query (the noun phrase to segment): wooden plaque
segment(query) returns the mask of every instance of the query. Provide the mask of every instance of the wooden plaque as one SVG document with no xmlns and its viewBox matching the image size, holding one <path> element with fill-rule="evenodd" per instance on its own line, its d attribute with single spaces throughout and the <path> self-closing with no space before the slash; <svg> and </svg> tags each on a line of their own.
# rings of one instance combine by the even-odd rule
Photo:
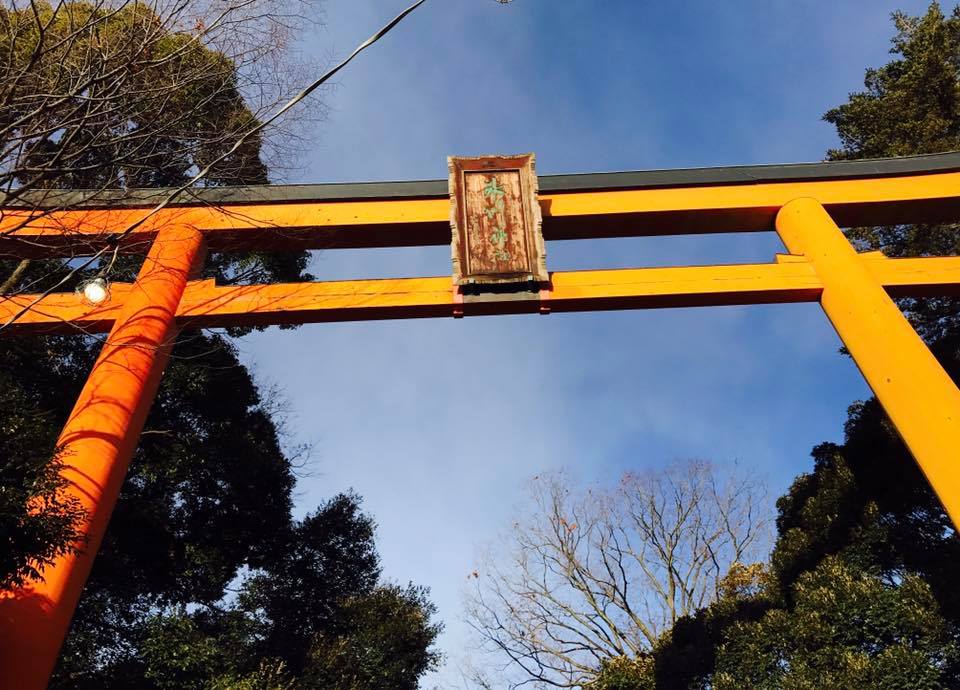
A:
<svg viewBox="0 0 960 690">
<path fill-rule="evenodd" d="M 455 285 L 545 282 L 549 280 L 546 268 L 541 213 L 537 197 L 538 190 L 534 154 L 512 156 L 492 156 L 472 158 L 452 157 L 448 158 L 450 178 L 453 277 Z"/>
</svg>

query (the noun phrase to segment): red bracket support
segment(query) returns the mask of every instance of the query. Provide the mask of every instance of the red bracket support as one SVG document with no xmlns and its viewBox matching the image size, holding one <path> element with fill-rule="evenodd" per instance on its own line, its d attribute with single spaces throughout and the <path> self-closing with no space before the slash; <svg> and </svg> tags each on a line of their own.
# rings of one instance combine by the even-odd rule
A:
<svg viewBox="0 0 960 690">
<path fill-rule="evenodd" d="M 540 289 L 539 294 L 540 303 L 539 310 L 540 315 L 549 315 L 551 312 L 551 306 L 550 302 L 552 291 L 549 285 Z"/>
<path fill-rule="evenodd" d="M 464 302 L 463 295 L 459 286 L 453 285 L 452 291 L 453 295 L 453 305 L 452 314 L 454 318 L 463 318 L 464 312 L 463 304 Z"/>
</svg>

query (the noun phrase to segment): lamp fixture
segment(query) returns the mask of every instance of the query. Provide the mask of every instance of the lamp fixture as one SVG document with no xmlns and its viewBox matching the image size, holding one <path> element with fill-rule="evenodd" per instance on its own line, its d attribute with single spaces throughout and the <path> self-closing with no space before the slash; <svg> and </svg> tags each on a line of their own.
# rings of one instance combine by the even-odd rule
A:
<svg viewBox="0 0 960 690">
<path fill-rule="evenodd" d="M 102 276 L 97 277 L 84 281 L 77 286 L 76 293 L 85 303 L 96 306 L 109 301 L 110 297 L 110 285 L 106 278 Z"/>
</svg>

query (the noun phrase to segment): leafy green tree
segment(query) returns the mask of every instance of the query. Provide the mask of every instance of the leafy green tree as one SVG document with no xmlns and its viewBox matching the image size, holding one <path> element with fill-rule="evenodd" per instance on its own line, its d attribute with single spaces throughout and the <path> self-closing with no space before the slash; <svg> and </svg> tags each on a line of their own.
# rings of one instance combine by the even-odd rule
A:
<svg viewBox="0 0 960 690">
<path fill-rule="evenodd" d="M 241 597 L 243 608 L 263 613 L 260 633 L 260 655 L 281 658 L 293 672 L 299 673 L 307 666 L 310 649 L 317 635 L 334 630 L 343 615 L 342 607 L 346 599 L 371 593 L 377 584 L 380 574 L 379 560 L 373 544 L 374 525 L 371 519 L 361 513 L 357 496 L 341 495 L 330 501 L 318 512 L 308 516 L 293 528 L 279 556 L 246 582 Z M 288 621 L 297 621 L 297 625 L 291 626 Z"/>
<path fill-rule="evenodd" d="M 335 497 L 296 525 L 279 558 L 245 581 L 239 606 L 254 623 L 254 649 L 258 657 L 279 660 L 304 688 L 324 687 L 333 690 L 414 690 L 421 675 L 439 664 L 439 655 L 431 648 L 442 627 L 431 620 L 436 611 L 423 588 L 380 584 L 380 565 L 373 541 L 374 525 L 370 517 L 360 511 L 359 498 L 349 493 Z"/>
<path fill-rule="evenodd" d="M 304 676 L 305 687 L 335 690 L 416 690 L 420 677 L 427 671 L 435 668 L 439 660 L 438 654 L 429 650 L 440 628 L 430 620 L 435 610 L 424 589 L 409 585 L 405 589 L 393 584 L 377 588 L 368 594 L 344 601 L 339 622 L 331 631 L 317 635 L 312 642 Z"/>
<path fill-rule="evenodd" d="M 208 680 L 211 675 L 215 677 L 226 670 L 226 660 L 218 639 L 205 633 L 196 620 L 181 609 L 174 615 L 154 616 L 145 624 L 144 639 L 141 645 L 140 657 L 144 666 L 143 679 L 158 690 L 203 690 L 208 684 Z"/>
<path fill-rule="evenodd" d="M 192 170 L 218 158 L 255 120 L 240 90 L 256 85 L 239 69 L 267 53 L 245 53 L 251 46 L 243 31 L 270 28 L 270 20 L 254 26 L 253 4 L 227 0 L 218 8 L 207 8 L 201 3 L 143 3 L 130 0 L 52 3 L 42 0 L 0 8 L 0 95 L 1 188 L 9 201 L 41 188 L 110 189 L 176 186 L 190 180 Z M 260 159 L 260 139 L 250 138 L 236 153 L 216 165 L 206 183 L 221 184 L 264 181 L 267 169 Z M 282 10 L 277 7 L 271 16 L 276 20 Z"/>
<path fill-rule="evenodd" d="M 848 688 L 902 688 L 931 689 L 944 687 L 943 668 L 957 661 L 957 647 L 928 585 L 919 576 L 905 575 L 895 585 L 874 574 L 865 572 L 836 556 L 827 557 L 813 570 L 804 572 L 792 586 L 790 607 L 774 607 L 755 622 L 734 624 L 725 643 L 720 646 L 713 686 L 719 690 L 750 688 L 778 690 L 809 688 L 844 690 Z"/>
<path fill-rule="evenodd" d="M 632 658 L 628 657 L 616 657 L 603 660 L 596 678 L 583 686 L 584 690 L 655 690 L 656 686 L 652 655 Z"/>
<path fill-rule="evenodd" d="M 756 563 L 749 565 L 736 563 L 728 571 L 721 583 L 719 595 L 712 604 L 678 620 L 676 624 L 660 638 L 652 653 L 654 686 L 659 690 L 683 690 L 712 688 L 718 645 L 727 638 L 730 628 L 738 623 L 755 621 L 774 605 L 769 579 L 769 573 L 764 565 Z M 640 685 L 637 690 L 643 690 L 644 685 Z"/>
<path fill-rule="evenodd" d="M 913 17 L 898 11 L 891 16 L 896 30 L 890 52 L 897 57 L 882 67 L 866 70 L 864 91 L 850 94 L 848 102 L 827 112 L 823 119 L 836 126 L 842 146 L 827 152 L 832 161 L 935 153 L 960 149 L 960 91 L 956 88 L 960 75 L 960 57 L 956 51 L 960 40 L 960 9 L 954 9 L 950 16 L 945 16 L 938 2 L 932 2 L 925 16 Z"/>
<path fill-rule="evenodd" d="M 277 560 L 239 578 L 239 596 L 202 604 L 179 602 L 143 611 L 141 622 L 127 628 L 133 633 L 126 642 L 127 652 L 115 644 L 97 648 L 97 663 L 83 660 L 68 678 L 62 670 L 58 682 L 68 688 L 231 689 L 272 687 L 297 689 L 326 688 L 333 690 L 414 690 L 420 677 L 440 661 L 432 647 L 441 627 L 430 619 L 436 611 L 422 588 L 380 584 L 379 561 L 373 543 L 373 522 L 360 511 L 359 498 L 346 494 L 335 497 L 291 529 L 278 548 Z"/>
<path fill-rule="evenodd" d="M 75 526 L 84 513 L 78 503 L 61 500 L 57 493 L 64 483 L 57 474 L 61 463 L 55 448 L 57 430 L 52 412 L 63 386 L 78 376 L 76 360 L 83 359 L 84 348 L 78 343 L 63 339 L 49 342 L 45 348 L 23 340 L 4 343 L 0 374 L 0 468 L 0 587 L 18 586 L 38 576 L 37 566 L 48 564 L 55 557 L 69 552 L 78 534 Z M 33 376 L 23 376 L 24 372 L 33 372 Z"/>
</svg>

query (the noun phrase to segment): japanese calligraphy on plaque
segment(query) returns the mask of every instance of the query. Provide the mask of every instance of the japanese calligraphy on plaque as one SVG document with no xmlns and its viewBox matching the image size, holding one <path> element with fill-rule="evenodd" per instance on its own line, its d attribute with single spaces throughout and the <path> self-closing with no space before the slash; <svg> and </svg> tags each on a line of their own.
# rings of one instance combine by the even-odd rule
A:
<svg viewBox="0 0 960 690">
<path fill-rule="evenodd" d="M 453 276 L 456 285 L 548 282 L 549 278 L 546 269 L 541 214 L 537 196 L 537 180 L 533 153 L 514 156 L 496 156 L 473 158 L 449 157 L 450 181 Z"/>
</svg>

